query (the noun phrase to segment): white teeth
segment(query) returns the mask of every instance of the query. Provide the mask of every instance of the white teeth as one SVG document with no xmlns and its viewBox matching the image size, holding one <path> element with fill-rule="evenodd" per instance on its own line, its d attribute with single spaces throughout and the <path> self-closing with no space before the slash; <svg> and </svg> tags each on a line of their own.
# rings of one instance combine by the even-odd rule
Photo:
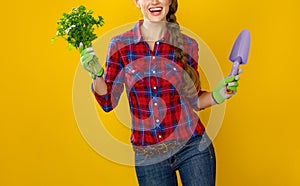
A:
<svg viewBox="0 0 300 186">
<path fill-rule="evenodd" d="M 161 8 L 150 8 L 149 10 L 152 12 L 157 11 L 161 11 L 163 9 Z"/>
</svg>

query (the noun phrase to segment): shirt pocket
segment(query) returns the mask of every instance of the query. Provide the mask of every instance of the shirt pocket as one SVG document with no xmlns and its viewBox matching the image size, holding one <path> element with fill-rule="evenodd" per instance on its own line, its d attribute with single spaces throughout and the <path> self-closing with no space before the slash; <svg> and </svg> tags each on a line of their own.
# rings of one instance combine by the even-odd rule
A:
<svg viewBox="0 0 300 186">
<path fill-rule="evenodd" d="M 131 63 L 133 64 L 129 63 L 131 64 L 126 65 L 125 70 L 125 78 L 126 86 L 129 90 L 133 87 L 137 88 L 138 87 L 142 87 L 144 86 L 144 82 L 143 80 L 145 77 L 145 71 L 144 67 L 136 65 L 137 64 Z"/>
<path fill-rule="evenodd" d="M 185 72 L 183 68 L 177 64 L 173 62 L 167 62 L 169 63 L 165 63 L 162 72 L 162 78 L 167 81 L 179 92 L 181 90 L 183 83 L 183 75 Z"/>
</svg>

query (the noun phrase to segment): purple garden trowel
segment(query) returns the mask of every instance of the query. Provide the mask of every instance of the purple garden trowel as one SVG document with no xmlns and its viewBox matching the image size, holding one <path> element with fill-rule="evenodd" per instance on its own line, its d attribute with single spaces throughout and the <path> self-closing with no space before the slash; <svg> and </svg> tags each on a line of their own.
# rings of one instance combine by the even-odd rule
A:
<svg viewBox="0 0 300 186">
<path fill-rule="evenodd" d="M 250 46 L 250 32 L 246 29 L 244 29 L 239 35 L 235 41 L 234 45 L 233 45 L 230 56 L 229 55 L 229 60 L 233 62 L 232 70 L 231 71 L 230 76 L 234 76 L 238 74 L 240 64 L 245 64 L 247 63 Z M 231 91 L 227 89 L 227 92 L 230 93 Z"/>
</svg>

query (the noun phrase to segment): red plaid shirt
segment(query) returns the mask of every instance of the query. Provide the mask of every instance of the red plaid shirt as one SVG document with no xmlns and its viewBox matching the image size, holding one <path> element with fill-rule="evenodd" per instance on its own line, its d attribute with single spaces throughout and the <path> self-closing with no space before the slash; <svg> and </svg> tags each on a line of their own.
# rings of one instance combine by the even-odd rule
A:
<svg viewBox="0 0 300 186">
<path fill-rule="evenodd" d="M 192 99 L 185 96 L 182 92 L 182 80 L 184 72 L 182 61 L 175 59 L 175 47 L 167 43 L 169 36 L 167 31 L 164 38 L 156 42 L 153 51 L 150 49 L 148 44 L 144 41 L 139 28 L 143 21 L 139 21 L 133 29 L 126 32 L 113 38 L 110 43 L 106 64 L 106 70 L 104 75 L 104 79 L 107 85 L 107 95 L 99 95 L 94 92 L 96 99 L 105 112 L 109 112 L 117 105 L 121 94 L 125 86 L 130 108 L 132 121 L 132 130 L 131 141 L 133 145 L 141 146 L 150 145 L 165 141 L 180 140 L 187 140 L 191 137 L 200 135 L 204 132 L 204 128 L 198 116 L 193 110 L 200 110 L 197 106 L 197 98 L 204 91 L 202 91 Z M 189 55 L 188 60 L 190 65 L 198 72 L 197 68 L 198 54 L 198 45 L 196 41 L 183 34 L 184 49 Z"/>
</svg>

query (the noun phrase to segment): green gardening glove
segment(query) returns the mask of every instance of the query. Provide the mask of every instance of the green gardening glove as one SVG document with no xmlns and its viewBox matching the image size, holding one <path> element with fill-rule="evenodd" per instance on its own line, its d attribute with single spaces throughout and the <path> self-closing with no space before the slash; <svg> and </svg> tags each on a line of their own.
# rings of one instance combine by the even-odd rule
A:
<svg viewBox="0 0 300 186">
<path fill-rule="evenodd" d="M 83 45 L 81 42 L 79 47 L 80 57 L 80 61 L 85 70 L 87 70 L 90 74 L 93 79 L 95 79 L 98 75 L 98 77 L 102 77 L 103 73 L 104 73 L 104 69 L 102 68 L 96 55 L 93 48 L 91 47 L 89 47 L 85 49 L 83 49 Z"/>
<path fill-rule="evenodd" d="M 223 103 L 225 100 L 230 98 L 236 93 L 238 85 L 239 75 L 235 75 L 237 76 L 231 76 L 227 77 L 219 82 L 219 83 L 215 89 L 213 90 L 212 95 L 212 96 L 214 100 L 217 104 Z"/>
</svg>

